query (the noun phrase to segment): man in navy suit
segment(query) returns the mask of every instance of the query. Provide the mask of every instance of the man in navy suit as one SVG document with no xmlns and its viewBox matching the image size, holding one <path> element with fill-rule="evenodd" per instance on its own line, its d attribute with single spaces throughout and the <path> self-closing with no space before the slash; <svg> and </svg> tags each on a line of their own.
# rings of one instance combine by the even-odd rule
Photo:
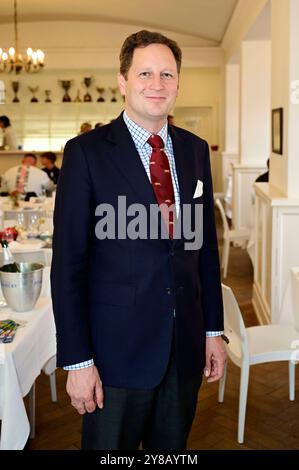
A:
<svg viewBox="0 0 299 470">
<path fill-rule="evenodd" d="M 140 444 L 147 450 L 184 450 L 192 423 L 203 372 L 209 383 L 222 377 L 226 357 L 222 340 L 223 318 L 221 290 L 208 144 L 200 138 L 184 130 L 167 124 L 167 116 L 174 106 L 177 95 L 181 62 L 181 50 L 175 42 L 159 33 L 141 31 L 128 37 L 122 47 L 120 58 L 119 88 L 125 99 L 125 111 L 113 122 L 70 140 L 66 146 L 57 192 L 54 220 L 52 278 L 52 297 L 57 330 L 57 364 L 68 370 L 67 388 L 72 404 L 83 417 L 82 445 L 84 449 L 138 449 Z M 164 220 L 151 212 L 152 207 L 157 207 L 157 200 L 151 180 L 152 148 L 148 140 L 153 134 L 163 141 L 175 202 L 175 235 L 171 238 Z M 139 209 L 142 216 L 136 221 L 133 216 Z M 151 228 L 158 223 L 159 235 Z M 201 230 L 203 239 L 201 244 L 197 235 Z M 185 209 L 187 217 L 180 217 Z M 204 220 L 196 217 L 201 212 Z"/>
</svg>

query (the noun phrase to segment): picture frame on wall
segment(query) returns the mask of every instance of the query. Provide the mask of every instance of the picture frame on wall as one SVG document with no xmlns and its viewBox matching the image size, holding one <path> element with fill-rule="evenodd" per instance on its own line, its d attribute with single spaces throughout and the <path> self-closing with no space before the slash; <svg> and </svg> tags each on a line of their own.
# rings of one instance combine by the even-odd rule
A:
<svg viewBox="0 0 299 470">
<path fill-rule="evenodd" d="M 272 152 L 278 154 L 282 155 L 283 153 L 283 108 L 272 109 Z"/>
</svg>

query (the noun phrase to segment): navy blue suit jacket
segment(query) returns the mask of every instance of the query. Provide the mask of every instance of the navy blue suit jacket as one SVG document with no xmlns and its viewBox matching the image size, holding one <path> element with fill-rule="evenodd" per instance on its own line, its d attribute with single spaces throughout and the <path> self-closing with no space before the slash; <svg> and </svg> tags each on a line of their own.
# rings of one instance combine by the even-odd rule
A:
<svg viewBox="0 0 299 470">
<path fill-rule="evenodd" d="M 121 116 L 112 123 L 72 139 L 66 144 L 64 157 L 57 190 L 54 220 L 53 259 L 51 276 L 53 305 L 57 331 L 57 366 L 65 366 L 93 358 L 104 385 L 141 389 L 152 388 L 160 382 L 167 367 L 173 337 L 179 373 L 184 377 L 202 373 L 205 362 L 205 331 L 223 329 L 222 299 L 208 146 L 206 142 L 187 131 L 170 125 L 171 135 L 179 184 L 181 205 L 190 203 L 193 211 L 196 204 L 203 204 L 203 246 L 196 250 L 185 250 L 184 238 L 172 241 L 163 239 L 98 239 L 95 234 L 95 226 L 99 219 L 94 212 L 100 203 L 109 203 L 117 212 L 118 195 L 126 196 L 127 204 L 140 203 L 147 208 L 156 202 L 152 187 L 130 134 Z M 193 198 L 197 180 L 203 181 L 203 195 L 197 199 Z"/>
</svg>

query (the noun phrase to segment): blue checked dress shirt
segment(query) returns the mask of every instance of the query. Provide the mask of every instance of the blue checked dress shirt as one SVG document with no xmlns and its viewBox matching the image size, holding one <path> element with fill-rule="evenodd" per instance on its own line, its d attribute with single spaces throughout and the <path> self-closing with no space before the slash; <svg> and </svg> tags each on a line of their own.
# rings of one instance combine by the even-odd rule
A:
<svg viewBox="0 0 299 470">
<path fill-rule="evenodd" d="M 151 133 L 137 124 L 124 112 L 123 117 L 126 124 L 131 135 L 144 167 L 150 181 L 150 159 L 152 151 L 151 147 L 147 142 L 148 138 L 150 137 Z M 177 217 L 179 213 L 180 201 L 179 189 L 172 143 L 170 135 L 168 133 L 167 121 L 166 123 L 158 133 L 164 142 L 165 148 L 164 150 L 168 157 L 174 192 Z M 65 370 L 74 370 L 88 367 L 94 364 L 93 360 L 91 358 L 90 360 L 64 367 Z M 222 331 L 206 331 L 206 337 L 219 336 L 224 332 Z"/>
</svg>

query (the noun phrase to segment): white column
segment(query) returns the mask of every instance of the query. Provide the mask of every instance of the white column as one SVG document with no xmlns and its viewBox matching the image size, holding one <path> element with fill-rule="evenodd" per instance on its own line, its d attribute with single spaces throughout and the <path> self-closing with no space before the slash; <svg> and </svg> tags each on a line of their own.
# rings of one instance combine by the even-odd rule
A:
<svg viewBox="0 0 299 470">
<path fill-rule="evenodd" d="M 221 153 L 222 167 L 222 190 L 226 191 L 228 184 L 228 176 L 232 174 L 232 165 L 239 162 L 239 147 L 240 129 L 239 131 L 240 123 L 240 68 L 239 64 L 232 64 L 228 63 L 225 67 L 225 150 Z"/>
<path fill-rule="evenodd" d="M 299 26 L 299 0 L 272 0 L 271 10 L 272 50 L 272 108 L 283 108 L 283 155 L 272 153 L 271 157 L 270 172 L 270 183 L 277 188 L 286 196 L 290 198 L 299 198 L 299 160 L 298 156 L 299 142 Z"/>
<path fill-rule="evenodd" d="M 299 266 L 299 247 L 298 243 L 299 223 L 299 160 L 298 156 L 299 146 L 299 0 L 272 0 L 271 5 L 272 65 L 271 83 L 272 95 L 272 109 L 283 108 L 283 154 L 272 153 L 270 161 L 270 182 L 256 184 L 257 214 L 255 232 L 255 265 L 254 272 L 253 305 L 261 321 L 278 323 L 286 312 L 281 312 L 282 302 L 290 276 L 291 268 Z"/>
<path fill-rule="evenodd" d="M 266 40 L 264 41 L 243 41 L 241 49 L 241 130 L 240 143 L 241 147 L 240 158 L 241 163 L 252 164 L 265 164 L 270 155 L 270 135 L 271 79 L 270 75 L 271 71 L 271 42 Z"/>
<path fill-rule="evenodd" d="M 227 64 L 225 68 L 225 152 L 229 154 L 239 154 L 239 136 L 240 96 L 240 68 L 239 64 Z"/>
</svg>

